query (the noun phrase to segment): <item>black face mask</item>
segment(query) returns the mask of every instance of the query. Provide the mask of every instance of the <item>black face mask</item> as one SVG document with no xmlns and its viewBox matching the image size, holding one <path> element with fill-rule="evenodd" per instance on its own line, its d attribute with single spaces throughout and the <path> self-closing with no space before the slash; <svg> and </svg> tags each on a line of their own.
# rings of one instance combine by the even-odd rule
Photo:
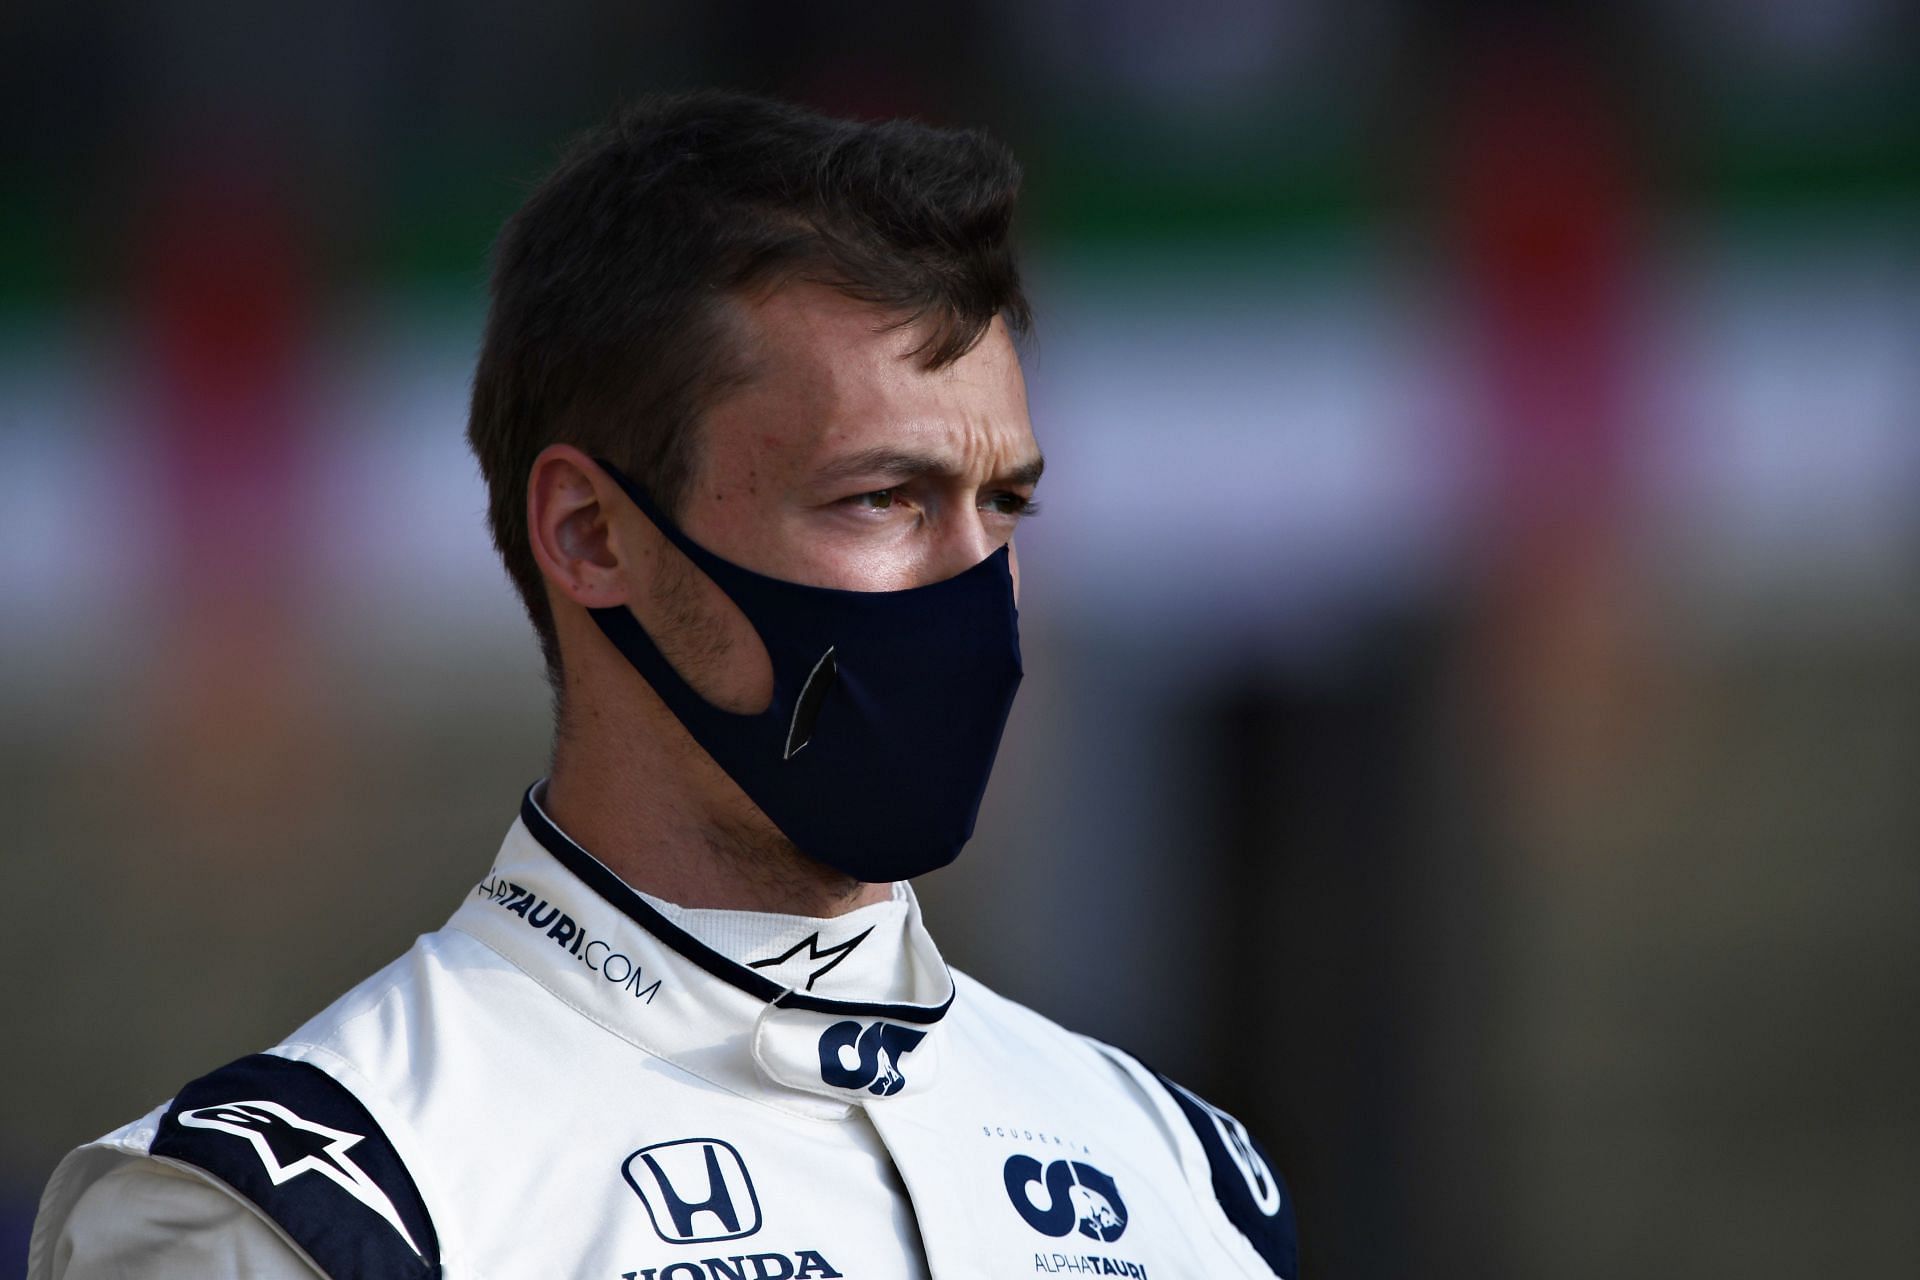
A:
<svg viewBox="0 0 1920 1280">
<path fill-rule="evenodd" d="M 1022 670 L 1008 548 L 945 581 L 899 591 L 863 592 L 810 586 L 767 577 L 726 561 L 692 541 L 640 489 L 604 459 L 595 459 L 660 531 L 728 596 L 756 630 L 771 660 L 774 688 L 771 704 L 758 714 L 733 714 L 708 703 L 683 680 L 626 606 L 590 610 L 597 624 L 699 744 L 803 854 L 865 882 L 903 880 L 951 863 L 969 838 Z"/>
</svg>

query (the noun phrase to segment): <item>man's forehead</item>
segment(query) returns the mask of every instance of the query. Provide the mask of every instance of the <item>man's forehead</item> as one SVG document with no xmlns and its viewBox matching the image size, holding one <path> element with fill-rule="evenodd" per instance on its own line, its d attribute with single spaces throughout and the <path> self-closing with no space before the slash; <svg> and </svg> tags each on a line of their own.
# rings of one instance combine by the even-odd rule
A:
<svg viewBox="0 0 1920 1280">
<path fill-rule="evenodd" d="M 911 326 L 901 326 L 886 310 L 819 283 L 799 281 L 741 301 L 741 313 L 769 355 L 806 358 L 822 343 L 829 349 L 868 348 L 902 354 L 912 346 Z"/>
<path fill-rule="evenodd" d="M 741 304 L 739 315 L 752 374 L 842 390 L 874 386 L 919 386 L 932 383 L 993 380 L 1018 371 L 1018 360 L 1004 322 L 995 315 L 980 340 L 965 356 L 939 369 L 927 370 L 917 353 L 937 323 L 931 318 L 917 320 L 853 298 L 824 285 L 802 281 Z"/>
<path fill-rule="evenodd" d="M 920 470 L 944 472 L 1037 471 L 1039 451 L 1033 440 L 1017 356 L 1004 325 L 997 317 L 973 349 L 943 369 L 927 370 L 913 352 L 925 335 L 923 327 L 899 325 L 883 311 L 819 285 L 783 288 L 742 308 L 750 373 L 743 385 L 709 414 L 709 445 L 726 454 L 743 448 L 759 458 L 818 473 L 873 474 L 891 452 L 897 464 L 917 458 Z"/>
</svg>

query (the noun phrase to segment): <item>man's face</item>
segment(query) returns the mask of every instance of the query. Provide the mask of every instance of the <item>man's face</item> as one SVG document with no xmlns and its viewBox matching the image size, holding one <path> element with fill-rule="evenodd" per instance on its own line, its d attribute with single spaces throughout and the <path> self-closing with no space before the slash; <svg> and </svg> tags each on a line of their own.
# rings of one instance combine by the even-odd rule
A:
<svg viewBox="0 0 1920 1280">
<path fill-rule="evenodd" d="M 886 321 L 877 311 L 822 286 L 785 287 L 745 311 L 752 381 L 711 410 L 703 423 L 694 477 L 681 508 L 681 524 L 695 540 L 734 562 L 780 579 L 861 591 L 897 590 L 951 578 L 1010 541 L 1033 496 L 1042 461 L 1031 427 L 1020 366 L 1005 327 L 997 318 L 975 349 L 944 369 L 928 371 L 907 355 L 920 338 L 918 329 L 875 330 Z"/>
<path fill-rule="evenodd" d="M 693 476 L 678 513 L 679 524 L 697 542 L 726 559 L 773 578 L 858 591 L 899 590 L 953 578 L 1010 542 L 1020 519 L 1029 511 L 1043 461 L 1031 429 L 1021 369 L 1008 332 L 997 317 L 974 349 L 946 368 L 928 371 L 908 354 L 924 335 L 917 329 L 884 329 L 888 317 L 825 287 L 800 284 L 743 308 L 744 349 L 751 379 L 709 411 L 702 423 Z M 757 712 L 771 696 L 771 672 L 751 627 L 711 582 L 656 536 L 623 536 L 624 545 L 653 548 L 640 564 L 632 605 L 671 661 L 704 696 L 731 711 Z M 624 503 L 613 519 L 636 535 L 645 516 Z"/>
</svg>

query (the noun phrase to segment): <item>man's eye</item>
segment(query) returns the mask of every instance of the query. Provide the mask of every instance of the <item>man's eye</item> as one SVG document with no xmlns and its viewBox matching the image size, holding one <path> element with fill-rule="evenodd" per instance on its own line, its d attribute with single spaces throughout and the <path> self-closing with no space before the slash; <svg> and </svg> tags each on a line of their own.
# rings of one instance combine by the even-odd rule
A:
<svg viewBox="0 0 1920 1280">
<path fill-rule="evenodd" d="M 846 500 L 849 504 L 863 509 L 876 510 L 885 510 L 893 507 L 896 491 L 892 489 L 883 489 L 853 496 Z"/>
<path fill-rule="evenodd" d="M 990 496 L 983 505 L 997 514 L 1017 518 L 1024 518 L 1036 515 L 1040 512 L 1040 505 L 1033 500 L 1011 492 L 1001 492 Z"/>
</svg>

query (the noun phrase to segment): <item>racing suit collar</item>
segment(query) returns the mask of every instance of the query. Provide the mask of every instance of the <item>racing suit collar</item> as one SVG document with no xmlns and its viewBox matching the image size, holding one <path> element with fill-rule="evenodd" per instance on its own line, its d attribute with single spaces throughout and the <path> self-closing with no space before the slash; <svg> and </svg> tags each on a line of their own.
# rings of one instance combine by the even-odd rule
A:
<svg viewBox="0 0 1920 1280">
<path fill-rule="evenodd" d="M 672 920 L 559 829 L 539 806 L 536 787 L 528 789 L 491 872 L 449 923 L 494 950 L 576 1011 L 649 1053 L 728 1090 L 778 1107 L 825 1118 L 931 1087 L 938 1073 L 939 1024 L 953 1001 L 954 983 L 921 919 L 918 902 L 904 885 L 908 922 L 895 941 L 901 971 L 895 984 L 906 999 L 837 999 L 795 988 L 792 966 L 779 966 L 783 981 L 723 954 Z"/>
</svg>

